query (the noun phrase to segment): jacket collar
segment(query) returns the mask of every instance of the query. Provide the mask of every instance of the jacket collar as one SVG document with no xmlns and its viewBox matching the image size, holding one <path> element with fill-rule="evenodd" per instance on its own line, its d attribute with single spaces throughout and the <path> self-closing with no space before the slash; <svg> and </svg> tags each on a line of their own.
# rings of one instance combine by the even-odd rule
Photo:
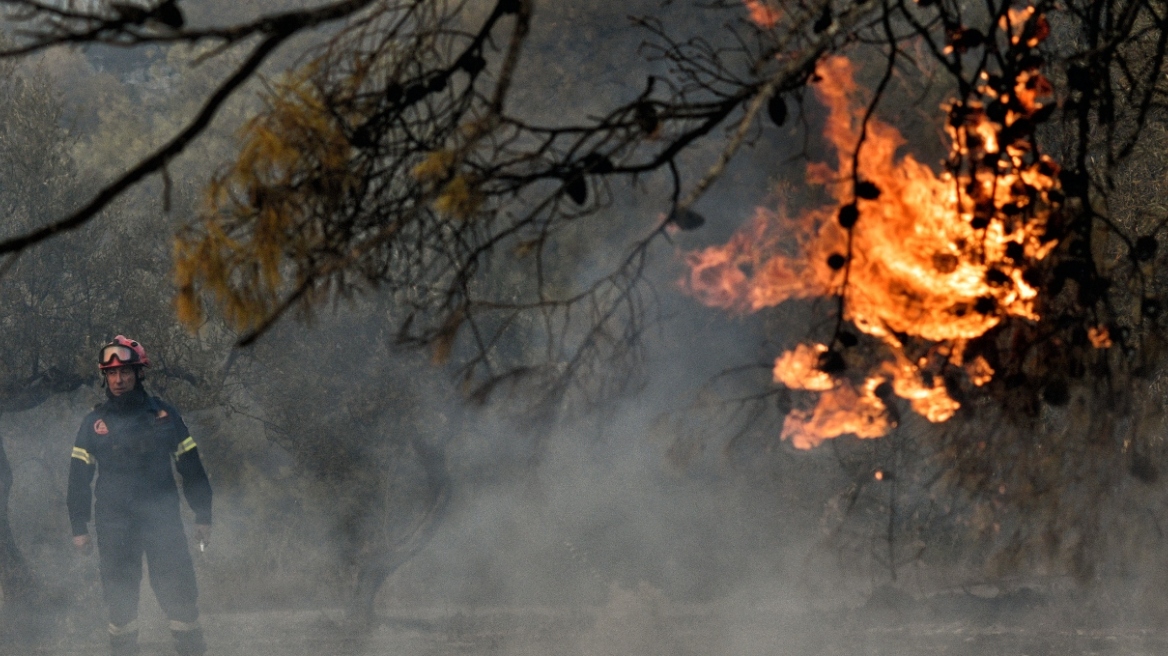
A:
<svg viewBox="0 0 1168 656">
<path fill-rule="evenodd" d="M 106 410 L 118 413 L 128 413 L 150 407 L 150 398 L 140 384 L 133 389 L 119 396 L 112 396 L 107 387 L 107 400 L 104 405 Z"/>
</svg>

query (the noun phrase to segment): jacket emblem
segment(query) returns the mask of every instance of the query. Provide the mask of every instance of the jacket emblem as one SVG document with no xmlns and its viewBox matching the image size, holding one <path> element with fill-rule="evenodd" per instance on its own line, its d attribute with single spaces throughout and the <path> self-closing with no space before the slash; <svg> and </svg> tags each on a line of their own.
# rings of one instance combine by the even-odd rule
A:
<svg viewBox="0 0 1168 656">
<path fill-rule="evenodd" d="M 102 419 L 97 419 L 93 427 L 95 433 L 99 435 L 105 435 L 109 433 L 109 429 L 105 423 Z"/>
</svg>

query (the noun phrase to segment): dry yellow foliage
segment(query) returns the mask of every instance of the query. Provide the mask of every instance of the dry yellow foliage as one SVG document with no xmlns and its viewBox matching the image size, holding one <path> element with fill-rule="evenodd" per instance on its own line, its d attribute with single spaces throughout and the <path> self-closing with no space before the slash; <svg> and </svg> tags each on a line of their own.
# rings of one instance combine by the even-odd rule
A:
<svg viewBox="0 0 1168 656">
<path fill-rule="evenodd" d="M 466 176 L 460 175 L 451 180 L 443 189 L 434 202 L 434 209 L 439 212 L 463 220 L 470 218 L 480 207 L 482 203 L 482 196 L 468 180 Z"/>
<path fill-rule="evenodd" d="M 336 115 L 330 111 L 313 81 L 316 65 L 308 65 L 277 86 L 267 99 L 268 108 L 249 121 L 240 132 L 241 147 L 237 159 L 208 185 L 201 224 L 176 236 L 174 252 L 177 312 L 183 322 L 192 328 L 204 319 L 201 295 L 210 294 L 222 306 L 226 320 L 239 330 L 255 327 L 273 310 L 290 284 L 296 284 L 296 257 L 312 251 L 323 238 L 319 218 L 338 205 L 359 184 L 360 176 L 350 169 L 352 148 Z"/>
<path fill-rule="evenodd" d="M 420 163 L 413 168 L 412 174 L 419 182 L 428 183 L 435 183 L 444 179 L 448 176 L 455 161 L 455 152 L 447 150 L 432 152 Z"/>
</svg>

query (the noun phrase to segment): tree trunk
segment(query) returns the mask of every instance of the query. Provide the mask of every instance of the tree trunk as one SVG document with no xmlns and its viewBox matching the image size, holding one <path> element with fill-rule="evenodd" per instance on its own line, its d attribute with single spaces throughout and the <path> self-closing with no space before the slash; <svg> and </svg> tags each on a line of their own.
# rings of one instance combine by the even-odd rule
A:
<svg viewBox="0 0 1168 656">
<path fill-rule="evenodd" d="M 17 546 L 9 518 L 9 499 L 14 481 L 13 474 L 2 438 L 0 438 L 0 591 L 3 595 L 3 612 L 0 618 L 4 631 L 4 637 L 19 643 L 37 639 L 52 623 L 43 587 Z M 67 393 L 80 387 L 86 380 L 82 377 L 52 369 L 30 379 L 0 389 L 0 413 L 24 411 L 39 406 L 55 393 Z"/>
<path fill-rule="evenodd" d="M 27 638 L 41 622 L 33 621 L 41 608 L 40 588 L 27 562 L 16 545 L 9 520 L 8 503 L 13 481 L 12 472 L 2 439 L 0 442 L 0 590 L 3 594 L 3 621 L 5 637 Z"/>
<path fill-rule="evenodd" d="M 0 441 L 0 590 L 3 591 L 5 606 L 22 602 L 31 588 L 32 577 L 30 569 L 16 545 L 11 529 L 8 512 L 8 502 L 13 481 L 12 471 L 2 441 Z"/>
<path fill-rule="evenodd" d="M 451 492 L 451 483 L 446 466 L 445 444 L 433 447 L 418 435 L 411 441 L 411 445 L 418 458 L 426 477 L 428 494 L 426 508 L 417 518 L 405 537 L 393 544 L 381 544 L 369 554 L 359 566 L 356 586 L 350 608 L 350 618 L 362 626 L 371 627 L 374 616 L 374 602 L 379 589 L 393 572 L 415 555 L 430 541 L 445 515 Z"/>
</svg>

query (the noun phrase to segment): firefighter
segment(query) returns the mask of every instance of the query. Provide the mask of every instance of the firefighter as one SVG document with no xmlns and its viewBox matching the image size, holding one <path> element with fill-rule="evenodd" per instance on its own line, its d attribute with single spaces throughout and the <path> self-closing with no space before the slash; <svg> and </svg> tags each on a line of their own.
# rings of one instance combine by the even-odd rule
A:
<svg viewBox="0 0 1168 656">
<path fill-rule="evenodd" d="M 114 656 L 132 656 L 138 653 L 137 619 L 143 554 L 147 559 L 150 584 L 168 620 L 179 656 L 198 656 L 207 651 L 198 618 L 196 577 L 179 509 L 179 495 L 171 463 L 181 477 L 183 493 L 195 516 L 194 538 L 203 549 L 209 540 L 212 515 L 212 492 L 194 440 L 176 409 L 143 390 L 144 370 L 150 363 L 144 348 L 137 342 L 120 335 L 101 349 L 98 364 L 108 398 L 83 419 L 72 454 L 67 501 L 75 548 L 87 553 L 91 548 L 88 524 L 93 509 L 103 595 L 108 609 L 111 652 Z M 91 486 L 95 473 L 99 475 L 91 494 Z"/>
</svg>

